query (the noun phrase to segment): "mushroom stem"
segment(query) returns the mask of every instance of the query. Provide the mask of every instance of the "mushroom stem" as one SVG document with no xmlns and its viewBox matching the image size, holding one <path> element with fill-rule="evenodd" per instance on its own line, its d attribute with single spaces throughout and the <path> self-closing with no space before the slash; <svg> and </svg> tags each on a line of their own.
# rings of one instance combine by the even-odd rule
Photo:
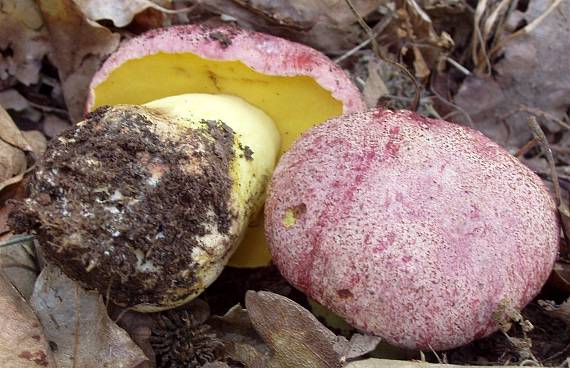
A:
<svg viewBox="0 0 570 368">
<path fill-rule="evenodd" d="M 267 182 L 273 170 L 279 150 L 279 133 L 268 115 L 238 97 L 222 95 L 188 94 L 164 98 L 144 105 L 121 105 L 101 107 L 89 115 L 86 120 L 53 141 L 29 182 L 31 196 L 10 215 L 13 228 L 23 231 L 34 230 L 38 235 L 46 258 L 59 266 L 68 275 L 87 287 L 108 295 L 114 303 L 147 312 L 173 308 L 193 299 L 217 278 L 241 239 L 251 218 L 262 206 Z"/>
</svg>

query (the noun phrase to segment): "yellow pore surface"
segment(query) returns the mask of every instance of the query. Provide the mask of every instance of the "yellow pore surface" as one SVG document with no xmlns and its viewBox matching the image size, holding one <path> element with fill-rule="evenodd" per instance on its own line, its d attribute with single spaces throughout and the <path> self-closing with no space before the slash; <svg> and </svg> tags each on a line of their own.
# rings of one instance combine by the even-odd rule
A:
<svg viewBox="0 0 570 368">
<path fill-rule="evenodd" d="M 238 96 L 264 111 L 274 122 L 281 136 L 281 154 L 285 151 L 301 133 L 311 127 L 328 119 L 342 114 L 342 103 L 332 97 L 331 93 L 320 86 L 311 77 L 301 76 L 287 77 L 266 75 L 255 71 L 238 61 L 217 61 L 202 58 L 192 53 L 174 54 L 159 53 L 139 59 L 129 60 L 111 72 L 110 76 L 95 88 L 94 94 L 95 98 L 93 108 L 103 105 L 128 104 L 142 104 L 165 97 L 189 93 L 225 94 Z M 261 216 L 253 220 L 242 243 L 230 261 L 229 265 L 241 267 L 255 267 L 267 265 L 271 259 L 265 240 L 263 229 L 263 220 Z"/>
</svg>

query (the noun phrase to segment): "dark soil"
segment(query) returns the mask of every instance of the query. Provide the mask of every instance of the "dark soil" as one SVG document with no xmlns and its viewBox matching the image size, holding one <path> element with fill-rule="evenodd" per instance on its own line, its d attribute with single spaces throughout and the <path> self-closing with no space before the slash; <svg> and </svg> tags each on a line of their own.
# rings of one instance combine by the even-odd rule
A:
<svg viewBox="0 0 570 368">
<path fill-rule="evenodd" d="M 176 133 L 177 126 L 159 112 L 139 106 L 123 106 L 103 107 L 88 116 L 87 122 L 51 141 L 47 153 L 29 180 L 30 199 L 17 205 L 11 216 L 11 224 L 16 232 L 34 231 L 38 234 L 45 256 L 58 265 L 71 277 L 111 298 L 117 304 L 130 306 L 145 303 L 169 304 L 204 286 L 196 284 L 192 249 L 202 246 L 199 239 L 213 230 L 209 226 L 217 227 L 216 231 L 227 237 L 229 249 L 230 228 L 235 215 L 229 207 L 232 182 L 229 172 L 233 156 L 233 131 L 222 122 L 203 121 L 203 129 L 185 129 Z M 173 132 L 165 138 L 165 133 L 159 134 L 152 120 L 164 124 Z"/>
</svg>

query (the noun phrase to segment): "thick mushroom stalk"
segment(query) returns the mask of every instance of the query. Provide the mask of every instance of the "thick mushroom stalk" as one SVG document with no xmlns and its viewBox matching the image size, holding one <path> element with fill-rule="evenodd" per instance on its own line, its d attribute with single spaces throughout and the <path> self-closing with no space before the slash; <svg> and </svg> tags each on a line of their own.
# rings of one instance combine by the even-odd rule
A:
<svg viewBox="0 0 570 368">
<path fill-rule="evenodd" d="M 53 141 L 29 182 L 30 197 L 11 214 L 11 221 L 15 229 L 20 231 L 32 229 L 38 234 L 46 258 L 61 267 L 64 272 L 87 287 L 109 296 L 114 303 L 148 312 L 176 307 L 194 298 L 216 279 L 244 234 L 250 219 L 262 206 L 266 184 L 272 173 L 280 146 L 279 134 L 270 118 L 262 111 L 237 97 L 223 95 L 188 94 L 156 100 L 145 105 L 121 105 L 102 107 L 87 116 L 87 120 Z"/>
</svg>

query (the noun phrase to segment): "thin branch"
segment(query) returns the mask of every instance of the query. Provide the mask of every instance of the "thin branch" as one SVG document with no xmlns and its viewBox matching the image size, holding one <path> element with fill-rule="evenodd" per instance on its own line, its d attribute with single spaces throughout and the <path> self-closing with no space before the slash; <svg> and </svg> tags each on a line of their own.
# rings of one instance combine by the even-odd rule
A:
<svg viewBox="0 0 570 368">
<path fill-rule="evenodd" d="M 532 131 L 534 137 L 539 140 L 541 144 L 548 163 L 557 203 L 558 210 L 560 214 L 562 225 L 566 239 L 567 239 L 570 234 L 570 210 L 566 202 L 564 202 L 561 193 L 560 185 L 557 171 L 556 170 L 554 158 L 551 148 L 543 131 L 540 127 L 535 117 L 531 116 L 528 122 L 529 126 Z"/>
<path fill-rule="evenodd" d="M 21 244 L 34 239 L 37 236 L 33 235 L 17 235 L 5 241 L 1 242 L 0 243 L 0 248 L 2 248 L 14 245 Z"/>
<path fill-rule="evenodd" d="M 375 37 L 373 37 L 373 31 L 364 20 L 356 8 L 353 4 L 351 0 L 345 0 L 351 11 L 356 18 L 359 24 L 367 34 L 372 43 L 373 50 L 377 57 L 386 62 L 396 67 L 400 70 L 411 80 L 415 87 L 415 96 L 410 106 L 410 110 L 417 111 L 421 94 L 421 89 L 419 83 L 407 68 L 401 64 L 391 60 L 383 56 L 377 41 Z"/>
<path fill-rule="evenodd" d="M 358 45 L 348 51 L 334 60 L 335 63 L 339 63 L 351 56 L 355 53 L 369 44 L 378 36 L 382 33 L 389 24 L 393 16 L 391 11 L 387 16 L 385 16 L 379 24 L 375 28 L 372 39 L 369 37 L 368 39 L 362 42 Z"/>
</svg>

